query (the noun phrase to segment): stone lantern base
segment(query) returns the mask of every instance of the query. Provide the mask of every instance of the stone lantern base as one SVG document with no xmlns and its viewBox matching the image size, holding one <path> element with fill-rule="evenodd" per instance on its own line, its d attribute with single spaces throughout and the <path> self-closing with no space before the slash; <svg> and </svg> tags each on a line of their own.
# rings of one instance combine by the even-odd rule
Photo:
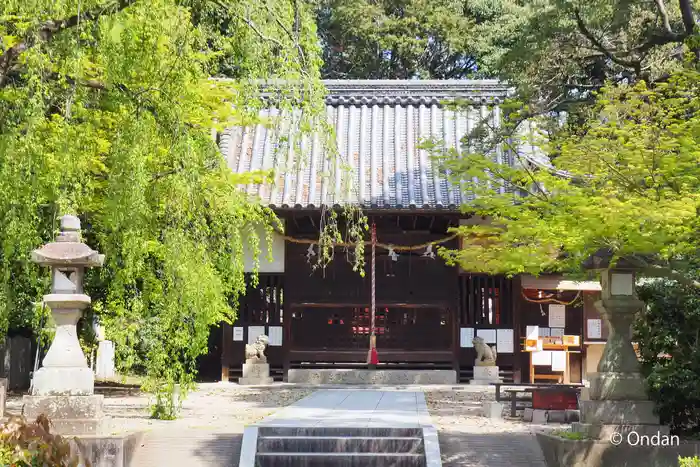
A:
<svg viewBox="0 0 700 467">
<path fill-rule="evenodd" d="M 34 374 L 32 395 L 37 396 L 66 395 L 77 396 L 92 395 L 94 392 L 94 376 L 91 369 L 86 366 L 82 368 L 78 367 L 42 367 Z"/>
<path fill-rule="evenodd" d="M 98 435 L 101 431 L 103 416 L 103 395 L 95 395 L 75 396 L 69 395 L 58 395 L 54 396 L 23 396 L 23 415 L 28 420 L 34 420 L 41 414 L 46 415 L 51 422 L 51 429 L 52 433 L 63 435 Z"/>
</svg>

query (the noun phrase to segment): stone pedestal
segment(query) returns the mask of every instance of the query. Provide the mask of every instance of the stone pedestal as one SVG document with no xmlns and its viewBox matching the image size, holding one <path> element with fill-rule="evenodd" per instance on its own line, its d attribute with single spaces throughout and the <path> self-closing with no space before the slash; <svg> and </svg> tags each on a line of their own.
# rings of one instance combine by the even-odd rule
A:
<svg viewBox="0 0 700 467">
<path fill-rule="evenodd" d="M 499 376 L 499 366 L 474 366 L 474 378 L 470 382 L 470 384 L 477 385 L 488 385 L 491 383 L 499 383 L 503 381 Z"/>
<path fill-rule="evenodd" d="M 103 395 L 91 395 L 89 396 L 23 396 L 23 415 L 28 421 L 33 421 L 41 414 L 46 415 L 51 422 L 51 432 L 57 434 L 65 434 L 78 436 L 83 435 L 96 435 L 101 431 L 103 416 Z"/>
<path fill-rule="evenodd" d="M 261 385 L 270 384 L 273 382 L 273 378 L 269 374 L 269 364 L 265 363 L 244 363 L 242 366 L 242 373 L 243 377 L 239 379 L 239 384 L 244 385 Z"/>
<path fill-rule="evenodd" d="M 51 309 L 56 325 L 56 333 L 50 348 L 43 361 L 43 366 L 34 375 L 32 390 L 32 395 L 23 397 L 24 406 L 23 413 L 28 420 L 33 420 L 42 413 L 51 420 L 53 433 L 67 435 L 93 435 L 99 432 L 103 415 L 103 396 L 94 394 L 94 376 L 87 363 L 77 338 L 76 325 L 81 313 L 81 309 L 67 309 L 59 307 L 85 305 L 89 304 L 89 297 L 73 295 L 67 303 L 66 296 L 47 295 L 44 300 Z"/>
<path fill-rule="evenodd" d="M 597 302 L 596 306 L 609 324 L 609 336 L 596 372 L 590 378 L 590 387 L 580 404 L 581 422 L 573 424 L 572 429 L 587 436 L 601 439 L 610 437 L 615 432 L 635 431 L 639 433 L 661 434 L 668 433 L 668 428 L 660 425 L 658 416 L 654 414 L 654 403 L 649 400 L 646 391 L 645 382 L 640 372 L 637 358 L 630 339 L 631 327 L 636 312 L 641 309 L 643 303 L 635 297 L 631 286 L 633 279 L 627 278 L 623 271 L 607 270 L 602 273 L 603 292 L 601 301 Z"/>
</svg>

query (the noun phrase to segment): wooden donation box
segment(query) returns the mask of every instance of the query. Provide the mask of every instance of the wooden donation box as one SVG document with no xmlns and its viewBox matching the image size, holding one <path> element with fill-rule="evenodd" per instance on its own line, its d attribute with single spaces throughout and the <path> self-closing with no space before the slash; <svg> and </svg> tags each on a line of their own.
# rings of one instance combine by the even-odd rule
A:
<svg viewBox="0 0 700 467">
<path fill-rule="evenodd" d="M 530 382 L 534 384 L 538 380 L 552 380 L 559 383 L 570 384 L 570 347 L 580 347 L 580 336 L 570 335 L 564 335 L 562 336 L 529 336 L 524 339 L 524 350 L 530 354 Z M 549 369 L 549 373 L 542 373 L 537 370 L 545 368 Z"/>
</svg>

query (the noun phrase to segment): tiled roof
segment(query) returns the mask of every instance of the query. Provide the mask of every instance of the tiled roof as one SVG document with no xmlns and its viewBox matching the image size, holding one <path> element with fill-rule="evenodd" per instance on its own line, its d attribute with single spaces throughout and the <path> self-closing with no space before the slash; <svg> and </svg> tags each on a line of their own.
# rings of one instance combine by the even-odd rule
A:
<svg viewBox="0 0 700 467">
<path fill-rule="evenodd" d="M 229 128 L 220 137 L 220 147 L 233 172 L 275 169 L 275 183 L 270 186 L 249 186 L 245 189 L 265 204 L 274 207 L 314 208 L 352 203 L 374 208 L 456 208 L 470 199 L 470 195 L 445 179 L 445 175 L 438 173 L 427 151 L 417 148 L 423 139 L 437 139 L 452 147 L 460 147 L 460 141 L 478 120 L 488 118 L 496 124 L 500 113 L 498 105 L 507 96 L 508 88 L 494 80 L 450 81 L 333 80 L 324 82 L 327 88 L 326 111 L 330 123 L 335 130 L 340 163 L 351 166 L 349 184 L 341 182 L 342 170 L 336 170 L 323 152 L 318 137 L 304 137 L 298 145 L 288 143 L 298 132 L 290 131 L 290 125 L 283 124 L 268 128 L 261 124 L 251 128 Z M 452 99 L 466 100 L 471 104 L 457 110 L 443 104 Z M 512 157 L 508 152 L 498 150 L 493 156 L 503 163 L 512 164 Z M 264 115 L 277 115 L 273 109 Z"/>
</svg>

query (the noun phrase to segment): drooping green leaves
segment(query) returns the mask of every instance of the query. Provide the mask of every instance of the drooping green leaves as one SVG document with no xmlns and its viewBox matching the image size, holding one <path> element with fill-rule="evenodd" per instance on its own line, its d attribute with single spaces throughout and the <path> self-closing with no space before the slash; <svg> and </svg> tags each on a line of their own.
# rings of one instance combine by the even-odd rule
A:
<svg viewBox="0 0 700 467">
<path fill-rule="evenodd" d="M 274 213 L 246 197 L 237 187 L 270 178 L 268 173 L 232 174 L 211 135 L 213 129 L 256 122 L 263 102 L 259 80 L 276 80 L 278 92 L 271 101 L 279 109 L 300 108 L 311 122 L 324 109 L 315 26 L 309 7 L 304 1 L 251 1 L 97 0 L 27 1 L 11 0 L 0 5 L 0 229 L 0 314 L 4 330 L 29 325 L 36 320 L 36 305 L 48 286 L 46 275 L 29 261 L 30 252 L 55 236 L 57 217 L 68 212 L 81 216 L 86 242 L 106 256 L 105 268 L 90 272 L 87 286 L 93 300 L 93 310 L 106 325 L 107 337 L 115 341 L 119 370 L 144 373 L 147 388 L 155 393 L 154 415 L 168 418 L 178 409 L 168 394 L 179 384 L 183 395 L 192 384 L 197 356 L 205 352 L 210 326 L 234 319 L 236 298 L 245 290 L 243 258 L 244 244 L 257 258 L 261 245 L 252 225 L 261 225 L 268 236 L 276 220 Z M 210 80 L 210 74 L 224 70 L 235 81 Z"/>
</svg>

